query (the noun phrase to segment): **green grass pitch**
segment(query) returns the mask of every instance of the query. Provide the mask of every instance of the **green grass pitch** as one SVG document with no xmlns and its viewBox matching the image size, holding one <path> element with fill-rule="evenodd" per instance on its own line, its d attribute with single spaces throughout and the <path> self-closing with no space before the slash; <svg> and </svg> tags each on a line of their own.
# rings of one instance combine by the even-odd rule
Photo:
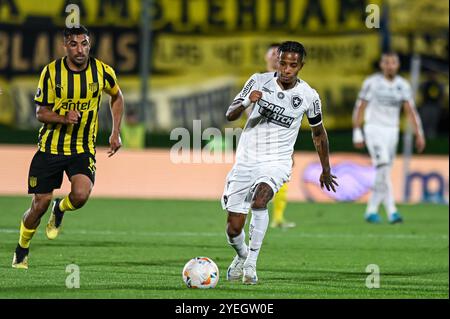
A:
<svg viewBox="0 0 450 319">
<path fill-rule="evenodd" d="M 449 298 L 449 288 L 448 205 L 400 205 L 406 223 L 399 225 L 388 225 L 383 214 L 384 224 L 371 225 L 364 222 L 362 215 L 365 205 L 346 203 L 321 204 L 313 203 L 289 203 L 286 215 L 298 225 L 295 229 L 285 230 L 269 228 L 260 255 L 258 266 L 259 285 L 246 286 L 238 282 L 227 282 L 225 278 L 226 270 L 234 255 L 233 251 L 227 244 L 225 234 L 225 216 L 218 201 L 181 201 L 105 199 L 92 198 L 80 211 L 68 213 L 64 219 L 62 232 L 56 240 L 50 241 L 45 238 L 45 227 L 49 212 L 45 216 L 31 244 L 28 270 L 11 269 L 12 255 L 17 242 L 19 219 L 30 203 L 30 197 L 0 197 L 0 298 L 231 298 Z M 185 263 L 194 256 L 208 256 L 216 262 L 220 270 L 220 278 L 217 288 L 208 290 L 188 289 L 182 281 L 181 271 Z M 66 289 L 66 266 L 70 264 L 77 264 L 80 270 L 80 289 Z M 380 288 L 366 288 L 366 266 L 374 263 L 380 268 Z"/>
</svg>

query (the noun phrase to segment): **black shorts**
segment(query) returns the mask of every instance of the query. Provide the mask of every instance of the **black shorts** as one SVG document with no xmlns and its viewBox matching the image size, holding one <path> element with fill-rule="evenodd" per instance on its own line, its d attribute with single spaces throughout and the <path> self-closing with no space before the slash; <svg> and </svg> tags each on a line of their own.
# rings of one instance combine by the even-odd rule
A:
<svg viewBox="0 0 450 319">
<path fill-rule="evenodd" d="M 28 194 L 38 194 L 49 193 L 61 187 L 63 179 L 63 173 L 65 172 L 69 179 L 74 175 L 81 174 L 88 176 L 94 185 L 95 177 L 95 158 L 92 154 L 88 153 L 69 155 L 56 155 L 37 151 L 32 160 L 29 171 L 28 182 Z"/>
</svg>

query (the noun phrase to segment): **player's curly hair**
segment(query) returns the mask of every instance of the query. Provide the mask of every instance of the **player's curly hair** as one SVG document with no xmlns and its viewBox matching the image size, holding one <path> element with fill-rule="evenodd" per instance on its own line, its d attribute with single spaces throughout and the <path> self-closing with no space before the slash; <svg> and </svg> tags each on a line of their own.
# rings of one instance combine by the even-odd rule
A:
<svg viewBox="0 0 450 319">
<path fill-rule="evenodd" d="M 77 27 L 67 28 L 69 27 L 64 28 L 63 33 L 64 38 L 68 38 L 73 35 L 82 35 L 84 34 L 89 36 L 89 32 L 87 28 L 85 26 L 81 25 L 80 25 Z"/>
<path fill-rule="evenodd" d="M 278 53 L 285 52 L 291 52 L 298 53 L 301 58 L 301 62 L 304 62 L 306 57 L 306 50 L 304 46 L 300 43 L 295 41 L 288 41 L 281 43 L 279 47 L 278 48 Z"/>
</svg>

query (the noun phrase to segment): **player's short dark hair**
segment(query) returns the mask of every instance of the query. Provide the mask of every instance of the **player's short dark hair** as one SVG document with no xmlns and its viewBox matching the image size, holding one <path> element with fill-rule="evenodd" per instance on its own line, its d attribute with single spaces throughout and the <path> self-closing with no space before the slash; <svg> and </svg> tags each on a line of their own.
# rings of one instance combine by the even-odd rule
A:
<svg viewBox="0 0 450 319">
<path fill-rule="evenodd" d="M 81 25 L 80 25 L 77 27 L 67 28 L 69 27 L 64 28 L 63 33 L 64 38 L 68 38 L 73 35 L 88 35 L 89 37 L 89 32 L 87 28 L 85 26 Z"/>
<path fill-rule="evenodd" d="M 281 43 L 278 48 L 278 53 L 285 52 L 291 52 L 298 53 L 301 59 L 301 62 L 305 62 L 304 61 L 306 57 L 306 50 L 304 46 L 300 43 L 295 41 L 288 41 Z"/>
<path fill-rule="evenodd" d="M 387 56 L 388 57 L 397 57 L 398 60 L 399 58 L 399 56 L 397 52 L 393 51 L 385 51 L 387 52 L 383 52 L 381 57 Z"/>
</svg>

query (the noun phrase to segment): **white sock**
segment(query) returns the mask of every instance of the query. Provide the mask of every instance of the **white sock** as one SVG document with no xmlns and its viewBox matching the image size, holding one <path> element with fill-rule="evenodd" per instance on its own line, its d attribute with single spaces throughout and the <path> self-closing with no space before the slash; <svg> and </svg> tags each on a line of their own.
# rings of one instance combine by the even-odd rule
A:
<svg viewBox="0 0 450 319">
<path fill-rule="evenodd" d="M 249 236 L 249 251 L 248 256 L 245 263 L 250 264 L 256 265 L 256 263 L 262 244 L 269 222 L 268 208 L 264 209 L 252 209 L 252 215 L 250 223 Z"/>
<path fill-rule="evenodd" d="M 387 171 L 388 165 L 384 165 L 376 168 L 375 181 L 372 194 L 371 195 L 367 206 L 366 215 L 379 212 L 378 211 L 379 206 L 381 202 L 382 202 L 386 195 L 386 188 L 387 186 L 385 182 L 386 181 Z"/>
<path fill-rule="evenodd" d="M 395 204 L 395 200 L 394 197 L 392 184 L 391 179 L 391 167 L 389 166 L 387 167 L 386 168 L 385 181 L 386 189 L 385 196 L 383 200 L 384 205 L 387 213 L 389 217 L 392 216 L 393 213 L 397 212 L 397 208 Z"/>
<path fill-rule="evenodd" d="M 232 238 L 227 234 L 228 243 L 234 248 L 239 256 L 239 257 L 243 258 L 247 258 L 248 254 L 248 247 L 245 242 L 245 233 L 243 229 L 241 233 L 237 236 Z"/>
</svg>

